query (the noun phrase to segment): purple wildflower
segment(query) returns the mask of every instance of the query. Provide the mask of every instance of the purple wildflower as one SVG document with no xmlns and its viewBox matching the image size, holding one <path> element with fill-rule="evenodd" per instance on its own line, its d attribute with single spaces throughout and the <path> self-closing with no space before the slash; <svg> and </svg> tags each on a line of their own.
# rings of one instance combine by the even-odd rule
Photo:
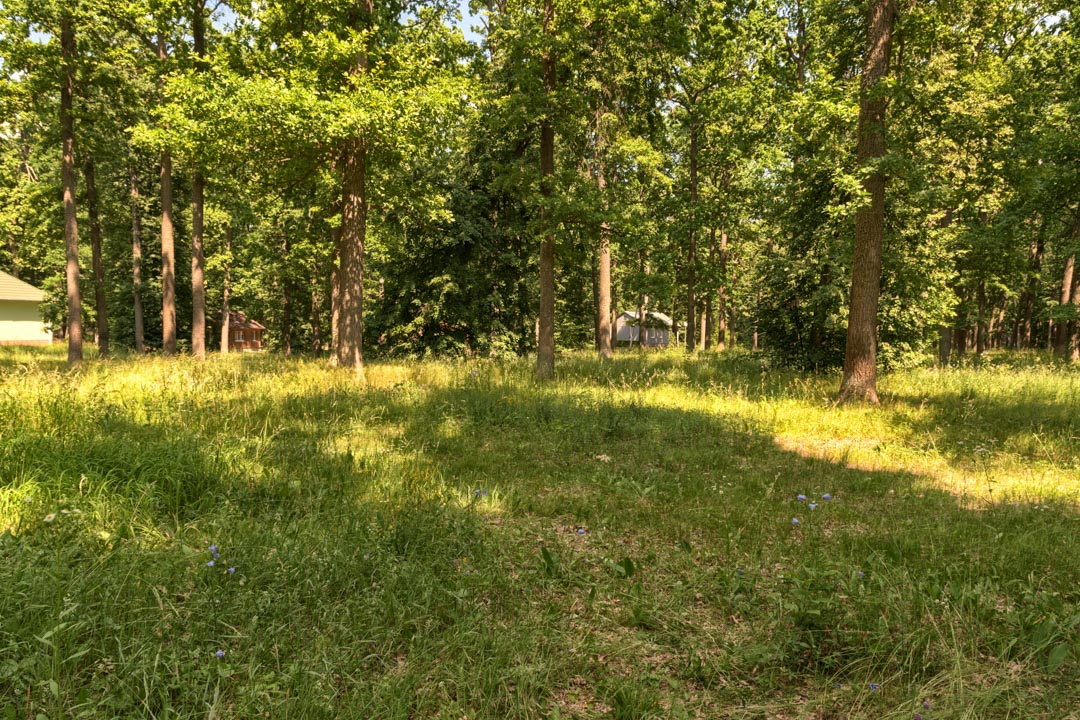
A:
<svg viewBox="0 0 1080 720">
<path fill-rule="evenodd" d="M 213 560 L 211 560 L 206 563 L 207 567 L 214 567 L 215 565 L 215 561 Z"/>
<path fill-rule="evenodd" d="M 230 574 L 235 574 L 237 568 L 235 567 L 230 567 L 227 572 Z"/>
<path fill-rule="evenodd" d="M 800 521 L 799 520 L 796 516 L 795 518 L 792 518 L 792 525 L 798 525 Z"/>
<path fill-rule="evenodd" d="M 826 493 L 822 495 L 822 499 L 826 501 L 831 501 L 832 497 L 830 493 Z"/>
<path fill-rule="evenodd" d="M 869 689 L 876 692 L 880 689 L 880 685 L 877 683 L 869 683 Z"/>
<path fill-rule="evenodd" d="M 808 506 L 811 511 L 815 510 L 817 506 L 815 503 L 809 503 L 809 505 Z"/>
<path fill-rule="evenodd" d="M 222 659 L 225 655 L 225 651 L 221 649 L 218 649 L 215 654 L 218 659 Z"/>
<path fill-rule="evenodd" d="M 808 497 L 804 494 L 798 494 L 797 496 L 797 500 L 801 502 L 806 501 Z"/>
</svg>

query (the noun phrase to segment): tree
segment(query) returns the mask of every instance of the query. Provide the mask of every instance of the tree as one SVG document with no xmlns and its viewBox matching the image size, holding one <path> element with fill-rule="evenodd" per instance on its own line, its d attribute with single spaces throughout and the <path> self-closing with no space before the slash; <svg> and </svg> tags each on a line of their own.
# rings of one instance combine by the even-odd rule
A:
<svg viewBox="0 0 1080 720">
<path fill-rule="evenodd" d="M 893 30 L 897 13 L 895 0 L 872 0 L 868 18 L 868 39 L 861 88 L 857 154 L 859 164 L 867 173 L 862 182 L 863 189 L 869 197 L 869 204 L 858 208 L 855 221 L 855 247 L 844 370 L 840 391 L 841 401 L 877 403 L 876 376 L 877 311 L 880 289 L 885 217 L 885 174 L 879 163 L 885 155 L 885 123 L 886 103 L 882 82 L 889 69 Z"/>
</svg>

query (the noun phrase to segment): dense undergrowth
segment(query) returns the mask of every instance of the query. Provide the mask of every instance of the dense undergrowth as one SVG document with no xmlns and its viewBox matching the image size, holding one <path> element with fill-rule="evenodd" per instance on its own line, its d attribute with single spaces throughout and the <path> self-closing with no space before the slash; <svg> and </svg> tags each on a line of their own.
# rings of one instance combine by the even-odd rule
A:
<svg viewBox="0 0 1080 720">
<path fill-rule="evenodd" d="M 1080 372 L 1007 355 L 981 368 L 908 371 L 883 379 L 881 408 L 835 407 L 836 377 L 798 376 L 762 367 L 754 358 L 624 354 L 604 365 L 582 355 L 563 358 L 553 384 L 533 383 L 530 363 L 425 363 L 370 366 L 366 388 L 319 363 L 258 356 L 169 361 L 154 359 L 94 361 L 69 374 L 51 351 L 0 351 L 0 718 L 589 718 L 1077 718 L 1080 696 Z"/>
</svg>

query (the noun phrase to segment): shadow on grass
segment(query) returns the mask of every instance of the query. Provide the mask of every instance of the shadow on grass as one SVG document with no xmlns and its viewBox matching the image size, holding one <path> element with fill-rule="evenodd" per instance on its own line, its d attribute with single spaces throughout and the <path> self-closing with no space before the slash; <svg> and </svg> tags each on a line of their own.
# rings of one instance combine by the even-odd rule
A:
<svg viewBox="0 0 1080 720">
<path fill-rule="evenodd" d="M 99 553 L 117 563 L 116 576 L 86 590 L 82 610 L 129 603 L 131 614 L 79 630 L 93 652 L 74 665 L 63 696 L 75 698 L 75 676 L 96 677 L 93 664 L 116 658 L 114 634 L 127 639 L 125 706 L 112 712 L 161 715 L 184 703 L 187 672 L 207 689 L 220 682 L 239 712 L 293 704 L 295 715 L 405 717 L 483 709 L 483 717 L 541 717 L 557 691 L 583 676 L 610 705 L 626 692 L 613 678 L 673 673 L 693 684 L 700 696 L 755 703 L 787 679 L 800 688 L 852 666 L 920 683 L 943 667 L 942 660 L 904 660 L 925 652 L 934 637 L 901 631 L 927 620 L 927 604 L 944 600 L 969 632 L 998 627 L 955 651 L 974 662 L 982 652 L 1011 660 L 1020 648 L 1039 647 L 1034 626 L 1055 612 L 1066 616 L 1078 601 L 1067 568 L 1080 566 L 1073 513 L 1001 506 L 973 512 L 913 474 L 852 469 L 779 449 L 768 430 L 736 416 L 649 405 L 619 386 L 637 387 L 643 372 L 680 373 L 683 364 L 657 357 L 649 372 L 630 362 L 605 366 L 585 379 L 613 386 L 610 395 L 575 393 L 573 388 L 467 378 L 445 387 L 398 386 L 361 392 L 336 389 L 200 402 L 190 426 L 126 423 L 123 413 L 78 439 L 26 431 L 4 449 L 3 483 L 37 478 L 59 496 L 75 497 L 83 474 L 93 486 L 132 501 L 150 492 L 156 501 L 135 504 L 151 524 L 186 525 L 173 545 L 105 542 Z M 36 590 L 17 553 L 0 554 L 25 596 L 12 596 L 5 634 L 27 652 L 65 610 L 64 598 Z M 222 644 L 248 664 L 248 676 L 231 681 L 205 664 Z M 226 562 L 239 564 L 244 585 L 207 571 L 206 543 L 221 542 Z M 57 570 L 77 576 L 95 561 L 92 554 L 64 557 Z M 854 623 L 843 640 L 825 647 L 820 638 L 840 632 L 830 612 Z M 737 368 L 687 381 L 719 388 L 719 377 L 738 379 Z M 8 676 L 44 682 L 47 665 Z M 243 365 L 273 371 L 273 362 L 245 357 Z M 645 642 L 664 661 L 638 657 Z M 157 671 L 154 653 L 165 653 L 167 670 Z M 140 699 L 140 682 L 153 689 L 152 700 Z M 869 576 L 865 586 L 853 583 L 856 570 Z M 1053 594 L 1056 607 L 1031 597 Z M 107 694 L 107 679 L 90 686 Z M 738 634 L 741 622 L 758 637 Z M 0 688 L 23 691 L 1 678 Z M 745 587 L 734 569 L 748 571 Z"/>
</svg>

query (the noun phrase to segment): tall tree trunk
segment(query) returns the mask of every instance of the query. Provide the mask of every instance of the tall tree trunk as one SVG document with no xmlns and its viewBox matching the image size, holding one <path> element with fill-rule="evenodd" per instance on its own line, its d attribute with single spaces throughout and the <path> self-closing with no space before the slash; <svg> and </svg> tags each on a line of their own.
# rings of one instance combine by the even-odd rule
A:
<svg viewBox="0 0 1080 720">
<path fill-rule="evenodd" d="M 84 175 L 86 186 L 86 198 L 92 250 L 92 265 L 94 281 L 97 339 L 99 357 L 104 358 L 110 355 L 109 341 L 108 310 L 106 291 L 106 282 L 102 251 L 102 237 L 97 194 L 94 162 L 92 157 L 88 157 L 85 164 Z"/>
<path fill-rule="evenodd" d="M 688 237 L 686 275 L 686 315 L 687 319 L 686 348 L 687 352 L 694 352 L 697 348 L 696 325 L 697 314 L 696 301 L 697 239 L 699 130 L 694 108 L 691 108 L 689 162 L 689 187 L 690 225 Z"/>
<path fill-rule="evenodd" d="M 938 357 L 939 365 L 943 366 L 947 366 L 949 362 L 951 351 L 951 337 L 952 333 L 951 329 L 944 325 L 940 325 L 939 330 Z"/>
<path fill-rule="evenodd" d="M 197 164 L 194 164 L 192 179 L 192 225 L 191 234 L 192 254 L 191 259 L 192 281 L 192 354 L 197 359 L 204 359 L 206 354 L 206 314 L 204 268 L 204 178 Z M 205 0 L 193 0 L 192 30 L 194 51 L 199 65 L 202 66 L 205 55 Z"/>
<path fill-rule="evenodd" d="M 342 158 L 342 226 L 340 232 L 340 264 L 337 275 L 338 304 L 336 357 L 338 366 L 353 369 L 358 379 L 363 379 L 363 291 L 364 247 L 366 240 L 367 206 L 366 184 L 367 162 L 367 148 L 364 140 L 360 138 L 349 142 Z"/>
<path fill-rule="evenodd" d="M 134 329 L 134 338 L 136 353 L 141 354 L 145 352 L 144 329 L 144 322 L 142 300 L 142 245 L 140 211 L 140 203 L 137 174 L 133 165 L 129 170 L 130 197 L 132 224 L 133 294 Z"/>
<path fill-rule="evenodd" d="M 331 325 L 330 362 L 331 366 L 337 366 L 340 353 L 339 331 L 340 315 L 341 241 L 341 227 L 330 228 L 331 241 L 333 250 L 331 262 Z"/>
<path fill-rule="evenodd" d="M 65 9 L 61 16 L 61 49 L 64 74 L 61 83 L 60 115 L 62 150 L 62 171 L 64 226 L 66 256 L 68 367 L 73 368 L 79 366 L 83 359 L 80 281 L 78 258 L 78 235 L 75 193 L 74 121 L 73 117 L 74 67 L 74 58 L 76 50 L 74 26 L 70 11 Z"/>
<path fill-rule="evenodd" d="M 161 225 L 162 289 L 162 312 L 163 332 L 162 347 L 164 354 L 168 356 L 175 355 L 177 347 L 176 304 L 175 252 L 172 198 L 172 165 L 171 154 L 167 151 L 163 151 L 160 160 L 160 191 L 162 212 Z"/>
<path fill-rule="evenodd" d="M 220 339 L 220 352 L 227 355 L 229 351 L 230 316 L 231 270 L 232 259 L 233 229 L 231 222 L 226 226 L 226 237 L 222 316 Z"/>
<path fill-rule="evenodd" d="M 1070 255 L 1066 261 L 1061 288 L 1060 301 L 1060 306 L 1064 309 L 1070 304 L 1072 299 L 1075 259 L 1075 255 Z M 1069 342 L 1069 323 L 1064 320 L 1057 320 L 1055 330 L 1054 349 L 1056 356 L 1065 359 L 1070 355 Z"/>
<path fill-rule="evenodd" d="M 727 292 L 728 282 L 727 277 L 728 255 L 728 234 L 722 230 L 720 235 L 719 266 L 721 281 L 717 293 L 717 352 L 724 352 L 727 348 L 728 321 Z"/>
<path fill-rule="evenodd" d="M 290 273 L 290 263 L 291 243 L 287 231 L 284 236 L 282 248 L 283 255 L 282 260 L 282 320 L 281 338 L 283 355 L 291 358 L 291 345 L 292 311 L 293 302 L 292 283 Z"/>
<path fill-rule="evenodd" d="M 977 308 L 976 329 L 976 356 L 982 356 L 986 349 L 987 345 L 988 328 L 987 319 L 987 301 L 985 289 L 985 279 L 980 279 L 976 291 Z"/>
<path fill-rule="evenodd" d="M 1075 363 L 1080 362 L 1080 272 L 1074 275 L 1071 297 L 1074 313 L 1073 319 L 1069 321 L 1069 341 L 1070 347 L 1069 358 L 1070 362 Z"/>
<path fill-rule="evenodd" d="M 166 150 L 161 153 L 160 162 L 160 196 L 162 212 L 161 226 L 162 288 L 163 353 L 167 356 L 175 355 L 177 348 L 176 301 L 175 246 L 173 214 L 172 165 L 171 152 Z M 158 35 L 158 57 L 163 63 L 167 56 L 166 51 L 165 36 L 163 32 Z"/>
<path fill-rule="evenodd" d="M 599 355 L 601 359 L 606 360 L 612 358 L 612 307 L 610 226 L 606 220 L 601 223 L 599 242 L 598 310 L 598 325 Z M 597 183 L 600 194 L 603 198 L 606 186 L 602 165 L 597 171 Z"/>
<path fill-rule="evenodd" d="M 541 190 L 544 200 L 542 215 L 545 234 L 541 243 L 539 263 L 539 276 L 540 304 L 538 318 L 538 351 L 536 373 L 538 379 L 549 379 L 554 377 L 555 282 L 554 273 L 555 239 L 549 224 L 553 221 L 550 206 L 553 192 L 554 160 L 554 126 L 552 121 L 554 94 L 556 87 L 556 64 L 553 46 L 554 38 L 554 0 L 544 0 L 543 31 L 545 46 L 542 56 L 542 69 L 546 109 L 541 122 L 540 135 Z"/>
<path fill-rule="evenodd" d="M 320 291 L 318 267 L 316 267 L 315 272 L 311 279 L 311 306 L 310 311 L 311 315 L 310 319 L 312 331 L 312 352 L 317 355 L 322 352 L 322 332 L 321 317 L 322 299 Z"/>
<path fill-rule="evenodd" d="M 880 288 L 885 212 L 885 195 L 886 177 L 880 169 L 875 169 L 863 181 L 863 187 L 870 198 L 870 205 L 858 208 L 855 220 L 855 245 L 849 315 L 843 377 L 838 397 L 845 402 L 879 402 L 876 387 L 876 329 Z M 896 17 L 895 0 L 872 0 L 869 10 L 867 51 L 861 84 L 857 158 L 860 167 L 870 166 L 885 155 L 885 127 L 886 99 L 881 93 L 881 81 L 888 74 L 893 30 Z"/>
<path fill-rule="evenodd" d="M 1045 245 L 1041 232 L 1036 241 L 1032 246 L 1029 256 L 1029 274 L 1027 287 L 1022 301 L 1023 311 L 1022 326 L 1018 346 L 1027 349 L 1033 348 L 1035 343 L 1035 334 L 1033 318 L 1035 304 L 1038 294 L 1038 287 L 1045 250 Z"/>
</svg>

